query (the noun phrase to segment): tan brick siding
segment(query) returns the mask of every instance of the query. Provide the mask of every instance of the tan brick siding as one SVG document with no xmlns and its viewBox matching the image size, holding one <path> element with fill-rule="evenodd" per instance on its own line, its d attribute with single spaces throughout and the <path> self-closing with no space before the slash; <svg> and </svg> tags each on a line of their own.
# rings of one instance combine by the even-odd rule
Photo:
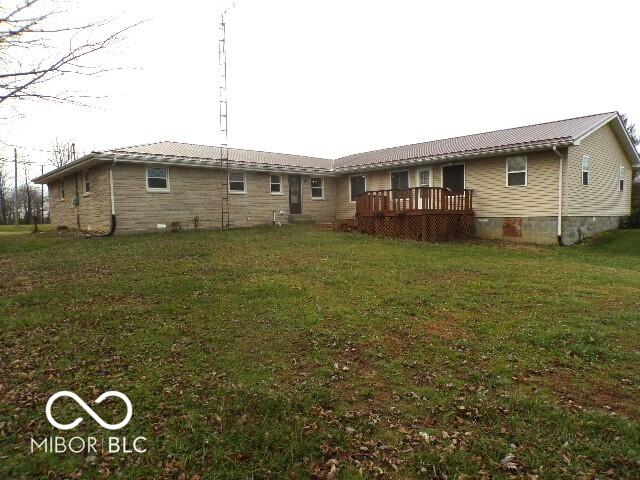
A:
<svg viewBox="0 0 640 480">
<path fill-rule="evenodd" d="M 565 181 L 565 190 L 564 213 L 573 216 L 598 216 L 625 215 L 629 214 L 631 206 L 631 191 L 632 171 L 631 164 L 616 135 L 611 126 L 607 124 L 584 139 L 579 146 L 571 147 L 569 150 Z M 590 177 L 589 186 L 582 186 L 582 155 L 588 155 L 590 159 Z M 625 182 L 624 191 L 620 193 L 618 183 L 620 166 L 625 166 Z"/>
<path fill-rule="evenodd" d="M 146 166 L 139 164 L 118 164 L 114 170 L 114 183 L 118 231 L 158 230 L 157 224 L 165 224 L 169 229 L 171 222 L 179 222 L 183 228 L 193 228 L 195 216 L 199 217 L 199 228 L 217 228 L 221 226 L 221 190 L 224 177 L 223 171 L 207 168 L 169 166 L 170 192 L 151 192 L 146 190 Z M 270 191 L 270 172 L 245 172 L 246 194 L 229 193 L 230 222 L 232 226 L 241 227 L 272 223 L 274 210 L 277 220 L 287 224 L 289 211 L 288 174 L 281 174 L 282 195 L 273 195 Z M 303 214 L 310 214 L 315 221 L 328 222 L 333 221 L 335 213 L 335 185 L 332 177 L 325 177 L 325 200 L 311 200 L 310 176 L 304 175 L 302 179 L 303 203 Z"/>
<path fill-rule="evenodd" d="M 76 194 L 76 174 L 72 174 L 64 178 L 65 184 L 65 199 L 60 199 L 60 180 L 48 184 L 49 200 L 51 215 L 51 223 L 56 226 L 65 226 L 72 229 L 77 228 L 78 214 L 80 222 L 80 228 L 84 230 L 99 231 L 105 232 L 109 230 L 111 221 L 109 175 L 109 165 L 98 165 L 88 169 L 91 184 L 90 193 L 84 195 L 83 176 L 83 171 L 77 172 L 77 184 L 79 199 L 79 205 L 74 205 L 73 201 Z"/>
</svg>

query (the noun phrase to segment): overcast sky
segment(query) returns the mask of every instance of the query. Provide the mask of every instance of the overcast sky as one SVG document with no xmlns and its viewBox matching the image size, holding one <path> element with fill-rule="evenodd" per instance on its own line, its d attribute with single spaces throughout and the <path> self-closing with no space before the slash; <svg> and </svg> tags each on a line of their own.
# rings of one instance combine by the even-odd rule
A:
<svg viewBox="0 0 640 480">
<path fill-rule="evenodd" d="M 640 12 L 640 2 L 616 1 L 455 1 L 237 0 L 228 17 L 229 144 L 235 147 L 331 157 L 386 147 L 619 109 L 640 124 L 640 99 L 637 82 L 637 22 Z M 46 163 L 49 150 L 56 138 L 74 140 L 81 152 L 167 140 L 218 145 L 218 70 L 217 47 L 219 13 L 231 2 L 124 0 L 101 2 L 79 0 L 69 14 L 69 21 L 117 16 L 126 24 L 147 18 L 120 46 L 96 60 L 105 67 L 123 67 L 100 78 L 69 78 L 65 86 L 103 98 L 91 100 L 92 108 L 46 104 L 18 105 L 25 117 L 0 124 L 0 140 L 17 146 L 36 163 Z M 12 156 L 12 149 L 0 148 L 0 155 Z"/>
</svg>

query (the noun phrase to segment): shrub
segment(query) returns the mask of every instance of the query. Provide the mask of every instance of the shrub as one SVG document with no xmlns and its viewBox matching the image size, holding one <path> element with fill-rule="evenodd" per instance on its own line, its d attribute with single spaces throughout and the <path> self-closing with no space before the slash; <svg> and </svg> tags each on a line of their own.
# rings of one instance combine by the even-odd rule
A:
<svg viewBox="0 0 640 480">
<path fill-rule="evenodd" d="M 640 206 L 632 211 L 630 215 L 626 217 L 623 221 L 623 228 L 640 228 Z"/>
</svg>

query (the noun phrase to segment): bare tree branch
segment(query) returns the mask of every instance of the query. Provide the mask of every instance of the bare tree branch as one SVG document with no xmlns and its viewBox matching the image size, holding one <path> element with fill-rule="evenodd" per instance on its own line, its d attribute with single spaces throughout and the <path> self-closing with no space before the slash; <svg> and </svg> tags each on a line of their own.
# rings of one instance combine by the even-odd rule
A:
<svg viewBox="0 0 640 480">
<path fill-rule="evenodd" d="M 86 96 L 72 95 L 68 92 L 43 91 L 44 84 L 61 77 L 71 75 L 92 76 L 116 69 L 100 68 L 87 63 L 90 58 L 123 40 L 127 32 L 140 23 L 120 28 L 108 34 L 106 30 L 113 25 L 113 19 L 104 19 L 77 25 L 65 25 L 63 11 L 53 8 L 55 4 L 54 0 L 23 0 L 10 11 L 0 6 L 0 79 L 0 106 L 10 100 L 21 100 L 30 99 L 68 103 L 77 103 L 78 99 Z M 95 40 L 96 33 L 100 35 L 101 39 Z M 61 47 L 66 43 L 68 47 Z"/>
</svg>

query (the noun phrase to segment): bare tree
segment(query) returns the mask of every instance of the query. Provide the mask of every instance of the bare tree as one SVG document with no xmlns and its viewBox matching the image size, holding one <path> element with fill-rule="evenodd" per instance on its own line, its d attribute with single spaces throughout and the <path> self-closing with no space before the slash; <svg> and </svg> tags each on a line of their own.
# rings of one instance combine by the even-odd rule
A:
<svg viewBox="0 0 640 480">
<path fill-rule="evenodd" d="M 32 204 L 32 189 L 30 185 L 30 181 L 29 162 L 24 162 L 24 186 L 23 191 L 24 223 L 30 224 L 32 220 L 32 215 L 33 211 Z"/>
<path fill-rule="evenodd" d="M 57 78 L 72 75 L 95 75 L 105 70 L 86 63 L 91 56 L 110 47 L 123 39 L 125 32 L 133 26 L 117 29 L 113 27 L 112 19 L 77 25 L 69 25 L 66 21 L 65 11 L 59 8 L 65 0 L 16 0 L 17 4 L 13 7 L 0 6 L 0 105 L 9 100 L 19 100 L 32 99 L 59 102 L 81 103 L 83 96 L 67 91 L 60 91 L 51 87 L 50 82 Z"/>
<path fill-rule="evenodd" d="M 75 143 L 68 141 L 59 141 L 57 138 L 51 151 L 51 155 L 49 159 L 49 163 L 55 168 L 59 168 L 70 162 L 75 159 Z"/>
<path fill-rule="evenodd" d="M 636 131 L 636 127 L 634 123 L 631 122 L 626 114 L 620 114 L 620 118 L 633 144 L 637 147 L 640 143 L 640 137 Z"/>
</svg>

